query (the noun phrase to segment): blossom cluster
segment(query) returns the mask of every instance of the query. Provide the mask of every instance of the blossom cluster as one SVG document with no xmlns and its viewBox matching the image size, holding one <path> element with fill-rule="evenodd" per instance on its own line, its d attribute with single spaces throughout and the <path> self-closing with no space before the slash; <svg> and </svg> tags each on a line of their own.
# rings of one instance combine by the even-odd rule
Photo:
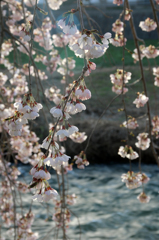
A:
<svg viewBox="0 0 159 240">
<path fill-rule="evenodd" d="M 1 205 L 0 210 L 1 220 L 5 227 L 10 228 L 6 233 L 9 237 L 10 236 L 14 235 L 13 229 L 11 228 L 15 223 L 15 217 L 14 219 L 15 213 L 15 204 L 13 192 L 16 188 L 20 193 L 27 193 L 28 191 L 28 185 L 23 182 L 17 180 L 19 175 L 21 174 L 19 170 L 15 167 L 12 167 L 11 164 L 4 160 L 3 161 L 0 155 L 0 173 L 2 177 L 1 184 L 1 194 L 0 201 Z M 38 239 L 38 233 L 36 232 L 32 232 L 31 225 L 32 225 L 34 220 L 34 216 L 32 212 L 31 211 L 23 215 L 19 213 L 16 214 L 17 234 L 18 232 L 17 239 L 34 239 L 34 240 Z M 10 184 L 12 184 L 12 188 L 11 189 Z"/>
<path fill-rule="evenodd" d="M 137 98 L 133 101 L 134 105 L 135 103 L 137 108 L 144 107 L 144 106 L 147 102 L 149 99 L 146 95 L 143 94 L 138 92 L 137 94 Z"/>
<path fill-rule="evenodd" d="M 115 37 L 110 39 L 110 43 L 114 46 L 119 47 L 126 45 L 127 40 L 124 35 L 123 33 L 124 29 L 124 22 L 121 21 L 120 18 L 116 20 L 112 25 L 112 31 L 115 32 Z M 128 21 L 129 20 L 131 16 L 130 14 L 131 10 L 127 8 L 126 7 L 125 12 L 124 19 Z M 118 5 L 122 4 L 122 1 L 114 1 L 113 3 Z"/>
<path fill-rule="evenodd" d="M 125 94 L 128 90 L 128 88 L 125 88 L 125 84 L 128 83 L 128 82 L 131 78 L 131 72 L 128 72 L 124 71 L 124 73 L 122 69 L 117 69 L 117 72 L 114 74 L 110 74 L 111 83 L 113 84 L 112 91 L 116 93 L 117 94 L 121 94 L 121 93 Z"/>
<path fill-rule="evenodd" d="M 120 126 L 130 129 L 135 129 L 139 126 L 136 119 L 131 117 L 127 120 L 129 121 L 124 121 L 122 125 Z"/>
<path fill-rule="evenodd" d="M 17 109 L 14 114 L 14 116 L 12 116 L 6 119 L 6 120 L 8 123 L 9 134 L 12 136 L 20 136 L 22 131 L 22 125 L 27 123 L 28 121 L 26 120 L 32 120 L 39 116 L 38 112 L 42 107 L 43 106 L 39 103 L 37 103 L 31 93 L 27 94 L 25 94 L 21 103 L 19 102 L 14 103 L 14 107 Z"/>
<path fill-rule="evenodd" d="M 138 153 L 133 150 L 131 146 L 126 145 L 125 147 L 121 146 L 119 149 L 118 153 L 122 158 L 126 158 L 125 157 L 131 160 L 133 160 L 139 157 Z"/>
<path fill-rule="evenodd" d="M 148 176 L 144 173 L 135 173 L 132 171 L 128 171 L 128 173 L 126 174 L 122 174 L 121 179 L 122 177 L 122 182 L 126 183 L 126 187 L 130 189 L 134 189 L 139 187 L 144 184 L 145 184 L 150 180 Z M 145 194 L 145 192 L 142 192 L 138 197 L 137 195 L 137 199 L 142 203 L 148 203 L 150 201 L 150 197 Z"/>
<path fill-rule="evenodd" d="M 139 28 L 140 26 L 142 30 L 145 31 L 149 32 L 155 30 L 157 28 L 157 24 L 156 23 L 153 19 L 148 18 L 144 21 L 141 21 L 139 25 Z"/>
<path fill-rule="evenodd" d="M 145 57 L 149 59 L 153 58 L 157 58 L 155 57 L 159 56 L 159 51 L 155 46 L 151 45 L 150 45 L 147 47 L 144 46 L 146 45 L 140 45 L 139 47 L 141 52 L 140 55 L 141 60 Z M 134 52 L 132 55 L 132 56 L 134 59 L 134 63 L 135 63 L 140 60 L 139 59 L 139 58 L 137 49 L 135 47 Z"/>
</svg>

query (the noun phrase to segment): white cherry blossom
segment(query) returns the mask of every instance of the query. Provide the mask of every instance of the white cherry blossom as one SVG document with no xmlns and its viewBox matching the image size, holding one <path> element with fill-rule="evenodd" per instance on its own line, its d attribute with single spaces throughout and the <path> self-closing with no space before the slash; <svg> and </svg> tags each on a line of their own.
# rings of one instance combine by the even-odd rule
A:
<svg viewBox="0 0 159 240">
<path fill-rule="evenodd" d="M 50 113 L 56 118 L 62 118 L 63 116 L 62 110 L 60 108 L 54 107 L 52 109 L 51 107 Z"/>
<path fill-rule="evenodd" d="M 54 199 L 58 197 L 58 194 L 56 190 L 52 189 L 49 189 L 45 191 L 43 196 L 43 200 L 44 202 L 48 202 L 49 200 Z"/>
</svg>

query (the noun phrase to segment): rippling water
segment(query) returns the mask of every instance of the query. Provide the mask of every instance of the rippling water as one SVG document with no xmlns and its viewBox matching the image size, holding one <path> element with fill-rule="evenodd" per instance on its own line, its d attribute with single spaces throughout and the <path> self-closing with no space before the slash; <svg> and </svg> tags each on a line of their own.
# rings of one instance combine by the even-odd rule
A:
<svg viewBox="0 0 159 240">
<path fill-rule="evenodd" d="M 77 196 L 77 202 L 74 206 L 70 206 L 70 208 L 79 218 L 81 229 L 81 239 L 83 240 L 96 239 L 94 240 L 103 239 L 129 240 L 133 239 L 138 240 L 159 240 L 159 170 L 157 166 L 153 165 L 143 165 L 142 170 L 150 177 L 150 181 L 145 186 L 145 193 L 151 197 L 149 204 L 142 204 L 136 199 L 142 190 L 141 188 L 130 190 L 126 188 L 125 184 L 121 182 L 121 174 L 128 171 L 128 165 L 117 165 L 103 166 L 90 166 L 83 170 L 76 169 L 73 171 L 68 173 L 69 185 L 69 194 L 75 193 Z M 53 226 L 53 220 L 44 221 L 48 216 L 52 216 L 53 210 L 52 205 L 49 203 L 49 212 L 47 215 L 46 205 L 34 202 L 32 210 L 35 215 L 35 220 L 31 230 L 38 232 L 40 240 L 44 238 L 48 240 L 54 239 L 54 231 L 52 231 L 46 238 L 47 232 L 51 230 Z M 70 225 L 70 227 L 67 232 L 68 238 L 72 240 L 80 239 L 80 229 L 77 218 L 72 214 Z M 26 175 L 29 170 L 29 168 L 25 166 L 19 168 L 22 173 L 22 177 L 30 184 L 31 178 Z M 27 211 L 31 198 L 31 194 L 23 195 L 24 207 Z M 57 190 L 56 177 L 54 174 L 50 184 Z M 137 166 L 133 164 L 133 171 L 139 172 Z"/>
</svg>

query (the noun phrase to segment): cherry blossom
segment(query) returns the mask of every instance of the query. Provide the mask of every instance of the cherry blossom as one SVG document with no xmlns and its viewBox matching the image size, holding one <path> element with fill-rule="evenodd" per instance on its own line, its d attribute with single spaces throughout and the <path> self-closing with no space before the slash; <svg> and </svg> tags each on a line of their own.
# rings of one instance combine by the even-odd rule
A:
<svg viewBox="0 0 159 240">
<path fill-rule="evenodd" d="M 1 72 L 0 73 L 0 86 L 3 86 L 6 82 L 8 78 L 7 75 L 6 75 Z"/>
<path fill-rule="evenodd" d="M 85 74 L 85 76 L 89 76 L 91 72 L 91 71 L 96 69 L 96 64 L 90 61 L 89 60 L 87 65 L 88 69 Z"/>
<path fill-rule="evenodd" d="M 131 118 L 127 121 L 123 122 L 122 126 L 123 126 L 129 129 L 135 129 L 139 126 L 135 118 Z"/>
<path fill-rule="evenodd" d="M 45 94 L 48 99 L 49 97 L 49 100 L 54 102 L 55 104 L 59 105 L 62 99 L 62 95 L 60 93 L 61 90 L 56 87 L 57 86 L 53 86 L 48 89 L 45 89 Z"/>
<path fill-rule="evenodd" d="M 124 93 L 128 92 L 128 89 L 124 87 L 123 89 L 122 86 L 116 85 L 115 84 L 112 88 L 112 91 L 116 93 L 117 94 L 122 94 L 120 93 L 126 94 Z"/>
<path fill-rule="evenodd" d="M 57 131 L 56 135 L 58 136 L 58 135 L 62 138 L 70 136 L 69 135 L 69 134 L 67 130 L 66 131 L 64 127 L 63 129 Z"/>
<path fill-rule="evenodd" d="M 79 155 L 75 156 L 74 157 L 75 163 L 77 164 L 77 168 L 82 169 L 84 169 L 86 165 L 87 167 L 89 164 L 88 160 L 86 158 L 86 154 L 82 151 Z"/>
<path fill-rule="evenodd" d="M 106 33 L 102 36 L 100 36 L 101 39 L 103 44 L 107 45 L 105 46 L 107 47 L 109 43 L 109 40 L 112 36 L 112 34 L 108 32 L 109 33 Z"/>
<path fill-rule="evenodd" d="M 125 147 L 121 146 L 120 147 L 118 153 L 121 157 L 125 158 L 127 154 L 128 150 L 128 146 Z"/>
<path fill-rule="evenodd" d="M 58 194 L 57 191 L 49 187 L 50 188 L 46 188 L 43 196 L 43 200 L 44 202 L 48 202 L 49 200 L 57 198 Z"/>
<path fill-rule="evenodd" d="M 31 7 L 35 5 L 36 1 L 36 0 L 31 0 L 33 1 L 29 0 L 24 0 L 24 3 L 29 7 Z M 37 0 L 37 2 L 38 4 L 39 0 Z"/>
<path fill-rule="evenodd" d="M 126 174 L 122 174 L 121 179 L 122 177 L 122 182 L 125 182 L 127 187 L 130 189 L 138 188 L 138 187 L 142 185 L 141 178 L 142 180 L 141 175 L 142 174 L 137 174 L 132 171 L 128 171 L 128 173 Z"/>
<path fill-rule="evenodd" d="M 45 170 L 46 171 L 42 170 L 39 169 L 38 172 L 37 170 L 33 176 L 34 178 L 38 179 L 42 179 L 45 180 L 43 179 L 47 180 L 51 178 L 51 176 L 49 172 Z"/>
<path fill-rule="evenodd" d="M 144 95 L 145 94 L 138 93 L 138 94 L 137 98 L 132 102 L 137 105 L 135 106 L 138 108 L 142 107 L 146 104 L 149 99 L 149 98 Z"/>
<path fill-rule="evenodd" d="M 142 203 L 148 203 L 150 201 L 150 197 L 145 194 L 143 191 L 138 197 L 137 195 L 137 199 Z"/>
<path fill-rule="evenodd" d="M 134 59 L 134 63 L 135 63 L 140 60 L 139 59 L 139 58 L 137 49 L 134 49 L 134 54 L 133 52 L 132 56 Z M 140 51 L 140 56 L 141 60 L 145 57 L 145 53 L 144 55 L 143 51 L 145 48 L 145 46 L 144 45 L 140 45 L 139 47 Z"/>
<path fill-rule="evenodd" d="M 81 37 L 78 38 L 74 44 L 69 44 L 70 49 L 73 51 L 74 51 L 75 55 L 81 58 L 84 58 L 84 55 L 88 61 L 89 59 L 94 58 L 98 58 L 102 56 L 105 53 L 109 46 L 108 43 L 108 39 L 110 36 L 109 32 L 108 34 L 104 34 L 105 38 L 105 44 L 102 44 L 94 40 L 93 36 L 91 35 L 91 31 L 85 30 Z M 102 37 L 103 39 L 103 36 Z"/>
<path fill-rule="evenodd" d="M 63 2 L 67 0 L 48 0 L 49 7 L 54 10 L 58 10 Z"/>
<path fill-rule="evenodd" d="M 150 179 L 145 173 L 141 173 L 142 177 L 142 181 L 141 179 L 142 183 L 146 184 Z M 140 173 L 139 172 L 139 174 L 140 174 Z"/>
<path fill-rule="evenodd" d="M 121 33 L 122 32 L 124 28 L 123 27 L 123 22 L 119 19 L 118 19 L 114 22 L 116 23 L 113 23 L 112 27 L 113 25 L 112 31 L 116 33 Z"/>
<path fill-rule="evenodd" d="M 157 28 L 157 24 L 156 23 L 153 19 L 148 18 L 144 21 L 141 21 L 139 25 L 139 28 L 140 26 L 142 30 L 145 31 L 149 32 L 156 29 Z"/>
<path fill-rule="evenodd" d="M 76 132 L 80 131 L 79 130 L 76 126 L 72 126 L 70 124 L 68 130 L 69 136 L 75 133 Z"/>
<path fill-rule="evenodd" d="M 73 18 L 73 14 L 71 14 L 70 13 L 68 22 L 66 25 L 66 20 L 67 18 L 62 19 L 58 21 L 57 25 L 61 28 L 62 28 L 62 29 L 65 34 L 72 35 L 76 34 L 78 30 L 77 27 L 74 22 Z"/>
<path fill-rule="evenodd" d="M 67 195 L 67 204 L 70 205 L 74 205 L 76 202 L 76 198 L 77 198 L 75 194 L 71 194 L 73 195 Z"/>
<path fill-rule="evenodd" d="M 113 0 L 113 4 L 117 4 L 119 7 L 123 2 L 123 0 Z"/>
<path fill-rule="evenodd" d="M 82 133 L 78 132 L 74 132 L 73 134 L 69 136 L 73 141 L 77 143 L 81 143 L 85 141 L 87 139 L 87 135 L 86 137 L 85 132 L 80 132 Z"/>
<path fill-rule="evenodd" d="M 127 39 L 123 37 L 123 34 L 121 33 L 116 33 L 114 38 L 111 38 L 109 41 L 112 45 L 116 47 L 120 47 L 126 45 Z"/>
<path fill-rule="evenodd" d="M 131 146 L 126 145 L 125 147 L 121 146 L 120 147 L 118 151 L 118 153 L 122 158 L 126 158 L 125 157 L 131 160 L 133 160 L 139 157 L 138 153 L 133 150 Z"/>
<path fill-rule="evenodd" d="M 142 150 L 147 150 L 145 149 L 149 148 L 150 144 L 150 139 L 148 137 L 148 133 L 140 133 L 137 137 L 137 138 L 139 142 L 135 143 L 136 146 Z"/>
<path fill-rule="evenodd" d="M 150 46 L 145 48 L 144 50 L 143 48 L 143 53 L 148 59 L 152 58 L 156 58 L 159 54 L 159 50 L 155 48 L 155 46 L 150 45 Z"/>
<path fill-rule="evenodd" d="M 156 75 L 154 76 L 159 77 L 159 67 L 154 67 L 153 70 L 153 75 Z"/>
</svg>

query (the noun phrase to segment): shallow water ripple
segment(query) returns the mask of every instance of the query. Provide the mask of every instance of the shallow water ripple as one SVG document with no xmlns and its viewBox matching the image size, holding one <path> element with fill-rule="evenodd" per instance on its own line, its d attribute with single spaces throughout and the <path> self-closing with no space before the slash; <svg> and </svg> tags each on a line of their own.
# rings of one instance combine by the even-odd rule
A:
<svg viewBox="0 0 159 240">
<path fill-rule="evenodd" d="M 136 199 L 142 190 L 141 188 L 130 190 L 126 188 L 125 184 L 121 182 L 121 174 L 128 171 L 128 165 L 115 165 L 103 166 L 99 165 L 97 166 L 92 166 L 88 167 L 84 170 L 75 169 L 73 172 L 68 172 L 69 186 L 69 194 L 75 193 L 77 196 L 77 203 L 69 208 L 79 217 L 81 228 L 81 240 L 88 240 L 92 239 L 97 240 L 104 239 L 127 240 L 159 240 L 159 179 L 159 169 L 154 165 L 144 165 L 141 169 L 152 179 L 145 186 L 145 193 L 151 197 L 149 204 L 142 204 Z M 45 208 L 46 204 L 42 204 L 33 202 L 33 212 L 35 215 L 35 222 L 31 230 L 39 232 L 40 240 L 44 238 L 47 233 L 53 226 L 53 220 L 44 221 L 47 217 L 47 212 Z M 73 214 L 67 234 L 69 239 L 73 240 L 80 239 L 80 229 L 78 225 L 78 220 Z M 29 184 L 31 178 L 26 175 L 30 168 L 26 167 L 20 167 L 23 176 Z M 28 208 L 28 204 L 31 198 L 31 194 L 28 194 L 23 198 L 26 210 Z M 56 178 L 55 174 L 53 174 L 53 178 L 50 182 L 51 186 L 57 189 Z M 50 240 L 54 238 L 54 231 L 51 231 L 51 234 L 44 239 Z M 48 216 L 50 216 L 53 211 L 52 205 L 50 203 Z M 137 166 L 133 164 L 133 171 L 138 172 Z"/>
</svg>

